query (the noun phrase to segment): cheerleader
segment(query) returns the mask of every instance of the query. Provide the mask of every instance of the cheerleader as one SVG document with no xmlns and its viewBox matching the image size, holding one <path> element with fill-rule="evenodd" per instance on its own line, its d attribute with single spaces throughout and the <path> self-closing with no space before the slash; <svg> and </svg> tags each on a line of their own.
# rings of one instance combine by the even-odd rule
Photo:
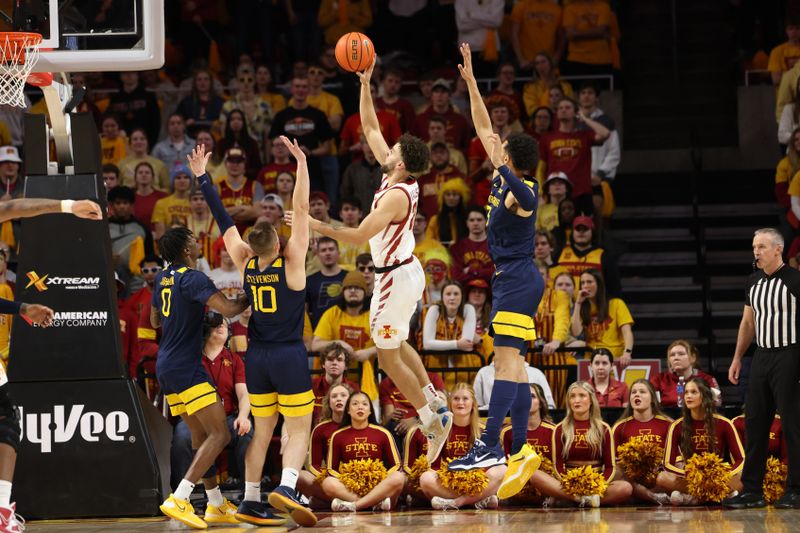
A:
<svg viewBox="0 0 800 533">
<path fill-rule="evenodd" d="M 770 429 L 768 445 L 768 457 L 774 457 L 780 460 L 784 464 L 788 464 L 788 451 L 786 446 L 786 440 L 783 436 L 780 416 L 776 414 Z M 744 413 L 731 420 L 744 448 L 746 446 L 745 429 L 745 415 Z"/>
<path fill-rule="evenodd" d="M 626 502 L 631 496 L 633 488 L 626 480 L 613 480 L 615 471 L 615 451 L 610 427 L 602 419 L 595 391 L 587 382 L 579 381 L 570 385 L 567 394 L 566 412 L 564 420 L 556 426 L 553 435 L 553 462 L 556 472 L 563 477 L 568 469 L 589 465 L 601 471 L 608 485 L 606 492 L 602 498 L 597 494 L 568 498 L 584 506 L 599 507 L 599 505 L 613 505 Z"/>
<path fill-rule="evenodd" d="M 647 379 L 638 379 L 632 385 L 628 400 L 628 404 L 618 422 L 614 425 L 612 433 L 616 451 L 619 457 L 619 447 L 633 440 L 640 440 L 654 443 L 663 450 L 665 449 L 669 431 L 672 420 L 663 414 L 659 401 L 652 384 Z M 670 503 L 669 495 L 662 492 L 654 492 L 649 488 L 631 480 L 627 480 L 633 485 L 633 496 L 638 499 L 663 505 Z M 663 456 L 661 462 L 663 467 Z"/>
<path fill-rule="evenodd" d="M 721 458 L 730 463 L 732 476 L 729 482 L 729 489 L 738 491 L 742 490 L 741 473 L 744 460 L 744 453 L 740 439 L 731 421 L 725 417 L 715 414 L 715 395 L 707 382 L 700 377 L 692 377 L 686 383 L 682 416 L 670 426 L 665 456 L 666 471 L 659 473 L 657 484 L 672 491 L 671 498 L 673 505 L 693 505 L 699 503 L 695 498 L 687 494 L 687 485 L 684 468 L 685 462 L 695 454 L 707 452 L 715 453 Z"/>
<path fill-rule="evenodd" d="M 552 456 L 552 437 L 555 427 L 552 422 L 545 394 L 541 386 L 535 383 L 531 383 L 531 405 L 526 436 L 527 442 L 540 456 L 549 460 Z M 560 482 L 551 476 L 552 468 L 552 463 L 549 470 L 544 461 L 529 481 L 528 485 L 542 493 L 554 497 L 571 498 L 560 490 Z M 512 427 L 508 426 L 501 431 L 501 441 L 507 454 L 511 454 L 512 440 Z M 514 503 L 526 503 L 524 498 L 517 497 L 510 499 Z"/>
<path fill-rule="evenodd" d="M 331 508 L 334 512 L 348 511 L 353 512 L 370 508 L 376 511 L 390 511 L 395 505 L 405 483 L 405 474 L 398 470 L 401 464 L 393 437 L 387 430 L 377 424 L 369 397 L 361 391 L 351 395 L 347 402 L 340 429 L 334 432 L 330 439 L 327 462 L 328 475 L 322 482 L 322 489 L 326 497 L 332 501 Z M 376 485 L 364 496 L 360 496 L 349 490 L 339 478 L 341 468 L 348 463 L 360 459 L 381 460 L 387 471 L 386 477 Z"/>
<path fill-rule="evenodd" d="M 317 480 L 321 478 L 325 467 L 325 462 L 327 458 L 331 435 L 340 428 L 343 418 L 346 404 L 353 391 L 348 384 L 340 384 L 332 387 L 322 401 L 320 421 L 311 432 L 308 456 L 307 469 L 300 472 L 297 484 L 299 492 L 308 497 L 312 501 L 322 501 L 330 503 L 330 499 L 326 496 Z"/>
<path fill-rule="evenodd" d="M 496 509 L 498 505 L 497 491 L 506 471 L 506 465 L 494 466 L 484 471 L 489 483 L 478 495 L 461 495 L 443 486 L 438 473 L 442 461 L 460 457 L 467 453 L 474 442 L 480 437 L 482 429 L 479 422 L 478 407 L 472 387 L 464 382 L 455 385 L 450 397 L 449 405 L 454 417 L 454 423 L 447 441 L 440 454 L 428 470 L 422 473 L 419 478 L 420 492 L 430 501 L 433 508 L 438 510 L 457 509 L 463 506 L 474 504 L 476 509 Z M 427 441 L 418 427 L 406 436 L 404 468 L 410 475 L 418 457 L 424 457 L 427 452 Z M 416 492 L 411 488 L 412 496 Z"/>
</svg>

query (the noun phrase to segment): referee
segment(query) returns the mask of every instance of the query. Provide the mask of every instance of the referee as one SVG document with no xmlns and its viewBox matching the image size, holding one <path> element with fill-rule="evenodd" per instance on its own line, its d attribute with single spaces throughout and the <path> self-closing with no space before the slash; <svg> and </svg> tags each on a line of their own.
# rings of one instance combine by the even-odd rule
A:
<svg viewBox="0 0 800 533">
<path fill-rule="evenodd" d="M 752 362 L 746 401 L 745 425 L 746 431 L 746 453 L 742 476 L 743 493 L 722 502 L 726 507 L 742 509 L 764 507 L 763 481 L 768 453 L 769 431 L 777 409 L 781 416 L 783 432 L 788 446 L 788 475 L 786 493 L 773 505 L 777 508 L 800 508 L 800 397 L 797 393 L 800 371 L 800 272 L 785 264 L 782 259 L 784 241 L 780 232 L 772 227 L 756 230 L 753 240 L 754 266 L 760 269 L 749 276 L 743 314 L 738 333 L 734 357 L 728 372 L 729 381 L 738 385 L 742 357 L 755 337 L 757 347 Z"/>
</svg>

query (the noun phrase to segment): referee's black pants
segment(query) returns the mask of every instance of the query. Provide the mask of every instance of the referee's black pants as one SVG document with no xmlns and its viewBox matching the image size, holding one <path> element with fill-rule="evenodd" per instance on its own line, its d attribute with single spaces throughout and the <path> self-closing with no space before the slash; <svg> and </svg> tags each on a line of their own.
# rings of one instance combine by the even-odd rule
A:
<svg viewBox="0 0 800 533">
<path fill-rule="evenodd" d="M 788 468 L 787 493 L 800 494 L 800 345 L 786 348 L 766 350 L 757 348 L 751 366 L 749 386 L 745 408 L 746 454 L 742 477 L 744 492 L 762 493 L 763 481 L 768 454 L 769 432 L 777 409 L 781 417 L 783 435 L 787 442 L 788 456 Z"/>
</svg>

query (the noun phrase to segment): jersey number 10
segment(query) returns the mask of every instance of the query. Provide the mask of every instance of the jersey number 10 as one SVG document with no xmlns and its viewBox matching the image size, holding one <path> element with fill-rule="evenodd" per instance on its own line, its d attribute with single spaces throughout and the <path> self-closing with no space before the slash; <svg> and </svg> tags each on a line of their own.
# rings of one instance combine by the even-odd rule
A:
<svg viewBox="0 0 800 533">
<path fill-rule="evenodd" d="M 269 313 L 273 313 L 277 310 L 275 290 L 272 286 L 263 286 L 259 287 L 251 286 L 254 310 L 258 312 Z"/>
</svg>

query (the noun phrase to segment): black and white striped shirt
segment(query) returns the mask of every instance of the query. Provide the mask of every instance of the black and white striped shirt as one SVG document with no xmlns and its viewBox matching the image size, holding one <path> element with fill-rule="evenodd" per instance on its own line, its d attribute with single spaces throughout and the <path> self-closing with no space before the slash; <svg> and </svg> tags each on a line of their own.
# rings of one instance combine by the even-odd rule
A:
<svg viewBox="0 0 800 533">
<path fill-rule="evenodd" d="M 800 342 L 800 310 L 797 305 L 800 300 L 800 271 L 783 264 L 775 273 L 768 277 L 762 270 L 750 275 L 746 297 L 746 305 L 751 306 L 754 313 L 756 344 L 761 348 L 769 349 L 782 348 L 794 345 Z"/>
</svg>

